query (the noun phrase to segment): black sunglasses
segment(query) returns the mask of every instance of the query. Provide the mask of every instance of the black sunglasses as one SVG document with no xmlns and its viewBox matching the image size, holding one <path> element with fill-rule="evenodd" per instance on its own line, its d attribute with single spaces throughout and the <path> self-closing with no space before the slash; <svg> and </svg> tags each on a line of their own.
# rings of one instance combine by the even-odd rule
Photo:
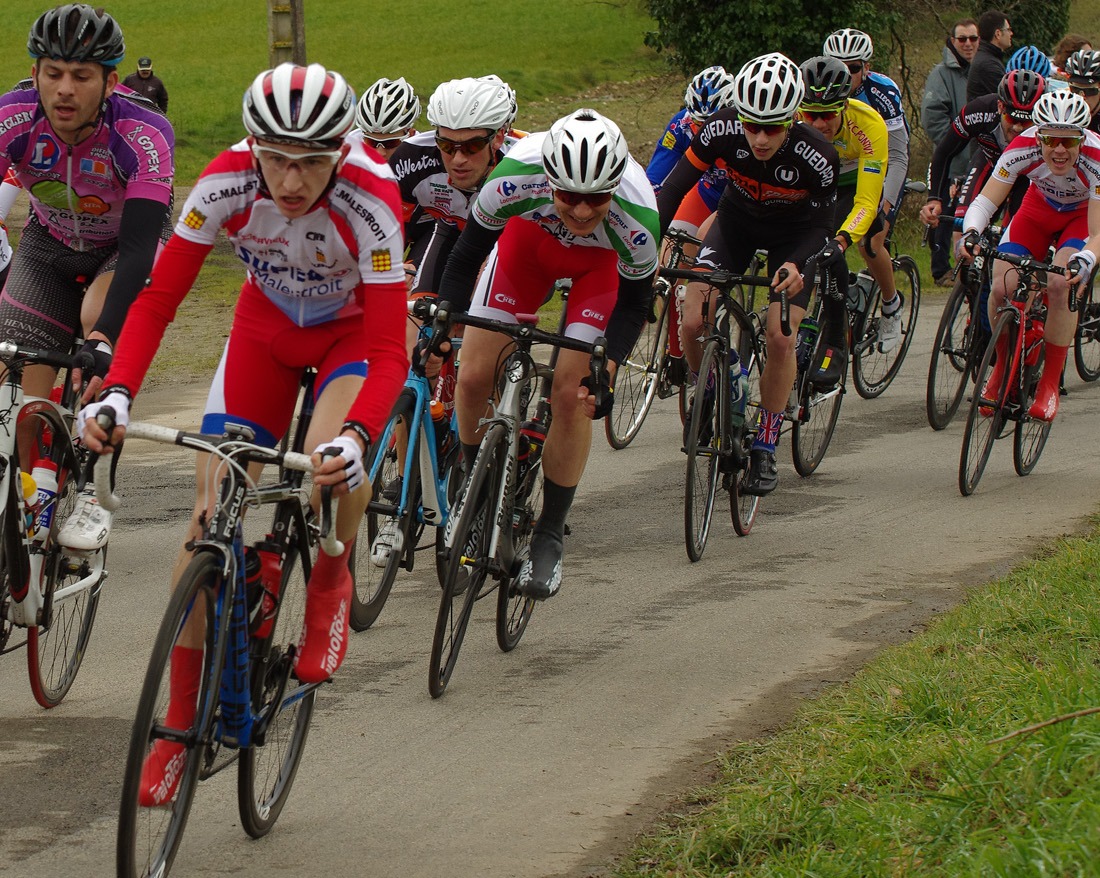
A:
<svg viewBox="0 0 1100 878">
<path fill-rule="evenodd" d="M 978 35 L 965 35 L 961 36 L 956 36 L 952 38 L 959 42 L 978 42 L 980 38 Z"/>
</svg>

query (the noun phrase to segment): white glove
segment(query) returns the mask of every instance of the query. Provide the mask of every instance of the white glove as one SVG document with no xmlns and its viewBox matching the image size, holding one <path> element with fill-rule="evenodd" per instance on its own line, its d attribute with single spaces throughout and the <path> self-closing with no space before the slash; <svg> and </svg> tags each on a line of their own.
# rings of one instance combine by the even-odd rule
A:
<svg viewBox="0 0 1100 878">
<path fill-rule="evenodd" d="M 1069 258 L 1067 266 L 1071 274 L 1078 277 L 1080 283 L 1087 283 L 1095 270 L 1097 261 L 1097 255 L 1086 249 L 1083 249 Z"/>
<path fill-rule="evenodd" d="M 324 454 L 328 449 L 336 447 L 345 462 L 344 473 L 346 482 L 349 492 L 355 490 L 364 482 L 365 476 L 361 446 L 355 438 L 348 436 L 339 436 L 332 440 L 321 444 L 314 450 L 313 454 Z"/>
<path fill-rule="evenodd" d="M 89 418 L 94 420 L 104 407 L 111 407 L 114 411 L 115 426 L 128 427 L 131 400 L 124 394 L 116 391 L 110 393 L 101 401 L 89 403 L 80 412 L 78 416 L 78 430 L 80 439 L 84 438 L 86 422 Z"/>
</svg>

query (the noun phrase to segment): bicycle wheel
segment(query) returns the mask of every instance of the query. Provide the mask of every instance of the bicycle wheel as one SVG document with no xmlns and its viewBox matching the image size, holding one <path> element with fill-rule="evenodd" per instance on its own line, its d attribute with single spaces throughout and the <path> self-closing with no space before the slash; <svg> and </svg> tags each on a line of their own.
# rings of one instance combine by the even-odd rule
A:
<svg viewBox="0 0 1100 878">
<path fill-rule="evenodd" d="M 449 515 L 454 514 L 462 490 L 465 473 L 465 466 L 461 446 L 455 434 L 449 447 L 443 455 L 442 471 L 446 474 L 445 487 L 446 507 Z M 447 557 L 445 541 L 445 526 L 436 526 L 435 564 L 437 577 L 441 586 L 445 583 L 447 564 Z"/>
<path fill-rule="evenodd" d="M 760 405 L 759 386 L 762 364 L 753 340 L 743 335 L 738 349 L 741 362 L 747 371 L 746 391 L 748 396 L 743 427 L 741 431 L 742 464 L 733 471 L 727 474 L 732 523 L 738 536 L 748 536 L 754 524 L 760 500 L 760 496 L 743 494 L 741 485 L 748 471 L 749 454 L 755 437 L 754 426 L 757 420 Z"/>
<path fill-rule="evenodd" d="M 1013 378 L 1011 367 L 997 398 L 987 399 L 983 393 L 994 364 L 999 338 L 1005 337 L 1005 343 L 1001 346 L 1013 356 L 1016 349 L 1018 326 L 1014 314 L 1005 312 L 998 317 L 976 376 L 975 387 L 970 406 L 961 450 L 958 481 L 960 492 L 965 496 L 972 495 L 984 472 L 993 444 L 1005 423 L 1004 407 Z"/>
<path fill-rule="evenodd" d="M 447 573 L 437 617 L 430 659 L 429 692 L 436 699 L 444 693 L 453 672 L 474 604 L 489 573 L 493 559 L 487 557 L 495 519 L 495 507 L 499 485 L 498 474 L 503 473 L 507 455 L 507 430 L 503 424 L 494 424 L 485 434 L 472 470 L 460 499 L 454 529 L 449 528 Z"/>
<path fill-rule="evenodd" d="M 277 611 L 271 638 L 251 641 L 252 709 L 256 715 L 251 746 L 241 750 L 238 766 L 238 806 L 243 829 L 254 839 L 268 833 L 280 815 L 295 777 L 309 732 L 317 686 L 300 684 L 291 672 L 304 619 L 306 586 L 313 556 L 303 557 L 302 551 L 310 551 L 298 531 L 300 523 L 292 526 L 282 561 L 282 574 Z"/>
<path fill-rule="evenodd" d="M 214 596 L 222 581 L 222 559 L 211 552 L 200 552 L 185 569 L 163 617 L 148 665 L 131 734 L 121 796 L 116 855 L 118 875 L 133 878 L 167 875 L 171 867 L 186 825 L 193 796 L 210 744 L 210 732 L 218 698 L 221 664 L 224 659 L 224 645 L 215 645 Z M 168 701 L 174 666 L 178 677 L 183 664 L 175 650 L 193 648 L 201 649 L 201 665 L 194 719 L 172 720 L 188 728 L 167 726 Z M 169 798 L 157 806 L 142 803 L 142 773 L 146 761 L 163 765 L 166 778 L 178 777 L 177 788 L 164 790 Z"/>
<path fill-rule="evenodd" d="M 612 410 L 605 419 L 605 433 L 610 446 L 617 450 L 625 449 L 639 432 L 655 398 L 667 347 L 669 301 L 667 295 L 655 294 L 653 307 L 657 317 L 655 322 L 646 322 L 631 354 L 620 364 L 616 373 Z"/>
<path fill-rule="evenodd" d="M 882 394 L 894 379 L 901 367 L 915 332 L 920 303 L 920 277 L 918 268 L 911 257 L 903 255 L 893 260 L 895 285 L 903 297 L 901 337 L 898 343 L 891 351 L 884 353 L 879 350 L 878 325 L 881 318 L 881 293 L 876 283 L 874 296 L 863 321 L 863 331 L 858 334 L 852 361 L 853 383 L 858 394 L 865 399 L 873 399 Z"/>
<path fill-rule="evenodd" d="M 1032 472 L 1045 446 L 1052 423 L 1033 418 L 1027 415 L 1028 410 L 1035 397 L 1035 393 L 1045 357 L 1044 350 L 1040 347 L 1040 355 L 1036 364 L 1025 366 L 1023 380 L 1027 390 L 1020 414 L 1014 428 L 1013 447 L 1013 464 L 1018 475 L 1025 476 Z"/>
<path fill-rule="evenodd" d="M 1080 306 L 1079 320 L 1074 340 L 1074 360 L 1076 369 L 1082 380 L 1092 382 L 1100 378 L 1100 303 L 1094 302 L 1092 289 L 1090 286 L 1086 299 Z"/>
<path fill-rule="evenodd" d="M 403 551 L 390 553 L 383 567 L 376 567 L 371 558 L 373 542 L 387 516 L 371 511 L 370 504 L 360 525 L 351 561 L 355 584 L 349 616 L 349 624 L 354 631 L 364 631 L 375 622 L 385 605 L 406 551 L 412 551 L 409 542 L 419 501 L 417 462 L 418 456 L 413 454 L 413 472 L 404 474 L 404 478 L 412 478 L 407 493 L 407 508 L 399 523 L 399 529 L 403 539 Z M 411 393 L 401 392 L 375 453 L 381 457 L 381 464 L 372 483 L 372 502 L 394 504 L 399 501 L 383 496 L 385 488 L 400 485 L 404 460 L 398 461 L 397 424 L 411 425 L 416 400 Z M 410 436 L 408 442 L 419 441 L 419 437 Z"/>
<path fill-rule="evenodd" d="M 728 404 L 728 359 L 716 341 L 709 341 L 704 349 L 692 407 L 685 448 L 687 459 L 685 499 L 685 539 L 688 556 L 693 563 L 700 559 L 707 542 L 718 482 L 724 406 Z"/>
<path fill-rule="evenodd" d="M 533 465 L 528 467 L 521 482 L 517 487 L 515 506 L 512 517 L 512 535 L 516 560 L 516 568 L 512 573 L 518 574 L 518 569 L 526 559 L 534 527 L 542 511 L 543 501 L 543 482 L 540 457 Z M 506 653 L 515 648 L 522 637 L 537 601 L 521 594 L 515 586 L 516 575 L 509 575 L 499 588 L 496 617 L 496 632 L 498 647 Z"/>
<path fill-rule="evenodd" d="M 799 373 L 796 378 L 796 387 L 798 391 L 798 407 L 792 418 L 791 440 L 793 464 L 799 475 L 805 477 L 811 475 L 820 464 L 828 448 L 836 426 L 845 391 L 843 375 L 838 386 L 822 391 L 815 389 L 806 373 Z M 819 334 L 809 360 L 812 363 L 817 362 L 819 346 L 826 343 L 823 335 Z"/>
<path fill-rule="evenodd" d="M 58 487 L 50 522 L 50 533 L 42 544 L 45 548 L 41 580 L 45 597 L 42 624 L 28 628 L 27 657 L 32 694 L 41 706 L 50 708 L 59 704 L 72 686 L 86 652 L 98 606 L 107 548 L 92 553 L 65 553 L 53 539 L 76 506 L 79 465 L 68 433 L 51 423 L 53 447 L 49 451 L 49 458 L 58 464 Z"/>
<path fill-rule="evenodd" d="M 970 304 L 967 297 L 968 287 L 961 274 L 947 300 L 937 330 L 931 354 L 926 392 L 926 412 L 930 426 L 936 430 L 944 430 L 956 414 L 973 370 L 973 361 L 976 356 L 975 336 L 978 329 L 977 320 L 972 318 Z"/>
</svg>

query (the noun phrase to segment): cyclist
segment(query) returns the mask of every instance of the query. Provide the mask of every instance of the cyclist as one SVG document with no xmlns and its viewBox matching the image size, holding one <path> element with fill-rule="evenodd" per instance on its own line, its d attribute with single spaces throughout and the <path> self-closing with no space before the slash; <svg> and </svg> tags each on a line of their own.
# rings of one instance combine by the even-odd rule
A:
<svg viewBox="0 0 1100 878">
<path fill-rule="evenodd" d="M 388 160 L 400 144 L 416 133 L 415 126 L 421 112 L 420 102 L 413 88 L 403 77 L 393 80 L 383 77 L 371 84 L 360 98 L 356 108 L 355 127 L 349 136 L 354 140 L 360 140 L 377 150 L 383 159 Z"/>
<path fill-rule="evenodd" d="M 902 300 L 896 290 L 891 259 L 884 245 L 886 235 L 896 220 L 908 169 L 910 132 L 903 110 L 900 90 L 891 78 L 870 69 L 873 47 L 870 36 L 859 30 L 847 28 L 835 32 L 825 39 L 823 54 L 841 61 L 848 69 L 851 79 L 851 98 L 868 104 L 883 118 L 887 132 L 888 162 L 885 167 L 882 202 L 867 240 L 861 242 L 860 251 L 870 273 L 882 291 L 882 319 L 879 326 L 879 346 L 884 353 L 892 350 L 900 341 Z"/>
<path fill-rule="evenodd" d="M 0 302 L 0 330 L 5 338 L 39 348 L 68 351 L 79 333 L 95 362 L 92 376 L 73 375 L 74 386 L 90 376 L 84 399 L 89 400 L 99 388 L 130 304 L 143 286 L 168 227 L 172 194 L 174 135 L 168 119 L 143 99 L 133 101 L 119 85 L 117 66 L 126 52 L 122 31 L 111 15 L 80 3 L 51 8 L 33 23 L 27 48 L 34 61 L 29 85 L 0 96 L 0 176 L 10 170 L 29 195 L 30 209 Z M 78 497 L 74 511 L 59 532 L 59 543 L 73 549 L 94 550 L 106 544 L 111 518 L 88 491 Z M 58 372 L 54 367 L 39 365 L 26 368 L 22 386 L 28 395 L 48 397 Z M 31 448 L 34 426 L 29 418 L 20 431 L 22 448 Z"/>
<path fill-rule="evenodd" d="M 833 57 L 819 56 L 805 61 L 801 67 L 806 92 L 800 108 L 800 117 L 836 147 L 840 160 L 836 217 L 845 217 L 836 228 L 835 239 L 842 254 L 853 244 L 858 244 L 866 260 L 866 237 L 872 235 L 884 212 L 883 185 L 888 163 L 886 126 L 879 114 L 864 102 L 850 100 L 851 73 L 844 63 Z M 814 364 L 816 383 L 824 387 L 835 385 L 844 373 L 847 361 L 847 319 L 844 303 L 830 296 L 824 298 L 824 325 L 821 330 L 825 343 L 819 347 L 818 362 Z M 901 299 L 896 293 L 888 254 L 879 246 L 877 255 L 886 257 L 888 287 L 875 275 L 882 289 L 883 317 L 879 328 L 881 352 L 892 350 L 899 340 Z"/>
<path fill-rule="evenodd" d="M 448 263 L 438 294 L 456 310 L 514 322 L 516 314 L 537 311 L 555 280 L 571 276 L 573 283 L 567 306 L 566 336 L 591 342 L 605 333 L 608 339 L 609 374 L 600 378 L 605 391 L 617 365 L 632 350 L 647 314 L 658 257 L 659 232 L 655 196 L 641 166 L 632 159 L 618 126 L 591 109 L 581 109 L 555 122 L 548 131 L 520 139 L 502 159 L 478 195 Z M 607 392 L 600 410 L 596 410 L 587 354 L 561 350 L 557 362 L 552 393 L 553 419 L 543 454 L 544 506 L 516 584 L 524 594 L 541 601 L 556 593 L 561 585 L 564 524 L 589 453 L 593 418 L 604 417 L 612 404 Z M 468 463 L 476 456 L 480 420 L 494 385 L 496 364 L 508 340 L 497 333 L 466 327 L 456 398 L 461 442 Z M 478 273 L 487 257 L 491 257 L 479 279 Z"/>
<path fill-rule="evenodd" d="M 1069 89 L 1084 98 L 1091 114 L 1089 129 L 1095 132 L 1100 132 L 1100 51 L 1092 49 L 1082 49 L 1070 55 L 1066 62 L 1065 69 Z"/>
<path fill-rule="evenodd" d="M 1029 416 L 1045 421 L 1053 420 L 1058 410 L 1060 377 L 1076 327 L 1076 311 L 1069 311 L 1068 287 L 1090 282 L 1100 250 L 1100 136 L 1087 130 L 1091 115 L 1084 98 L 1067 90 L 1046 92 L 1037 103 L 1032 117 L 1035 124 L 1009 143 L 980 194 L 975 197 L 964 218 L 964 243 L 968 254 L 1019 176 L 1032 181 L 1017 212 L 1005 229 L 998 249 L 1006 252 L 1044 259 L 1050 246 L 1055 246 L 1054 264 L 1069 267 L 1069 277 L 1053 274 L 1048 277 L 1044 365 Z M 996 363 L 982 394 L 984 398 L 996 398 L 1004 382 L 1008 351 L 998 347 Z M 989 307 L 991 318 L 1006 296 L 1006 275 L 1013 267 L 997 261 Z"/>
<path fill-rule="evenodd" d="M 294 670 L 302 682 L 320 682 L 333 674 L 345 656 L 352 582 L 347 560 L 371 490 L 364 482 L 363 458 L 385 422 L 409 368 L 404 346 L 405 299 L 399 196 L 389 167 L 361 144 L 344 140 L 354 119 L 355 96 L 343 77 L 316 64 L 304 68 L 287 63 L 259 74 L 244 95 L 243 120 L 249 137 L 219 155 L 198 179 L 148 285 L 131 310 L 100 401 L 84 408 L 80 420 L 85 441 L 94 452 L 107 453 L 123 440 L 130 407 L 167 327 L 223 228 L 247 270 L 225 351 L 208 398 L 201 430 L 219 434 L 230 421 L 252 427 L 260 444 L 274 445 L 285 432 L 294 413 L 303 369 L 317 367 L 316 407 L 306 446 L 316 444 L 314 482 L 346 495 L 339 506 L 335 531 L 346 547 L 340 558 L 320 553 L 307 586 L 305 621 Z M 182 648 L 172 659 L 168 724 L 187 729 L 194 711 L 202 651 Z M 202 459 L 196 469 L 196 499 L 187 540 L 172 574 L 175 583 L 189 560 L 188 542 L 197 538 L 218 488 Z M 181 745 L 161 740 L 143 775 L 142 802 L 157 804 L 166 799 L 163 767 Z M 114 407 L 117 426 L 109 438 L 94 417 L 104 404 Z M 320 452 L 335 448 L 340 455 L 321 463 Z"/>
<path fill-rule="evenodd" d="M 772 492 L 778 484 L 775 449 L 796 370 L 794 337 L 781 334 L 779 295 L 790 298 L 790 323 L 797 327 L 808 304 L 812 288 L 813 266 L 807 262 L 826 244 L 832 232 L 839 162 L 836 149 L 809 126 L 792 125 L 805 91 L 799 66 L 778 52 L 752 59 L 736 75 L 734 109 L 719 110 L 701 129 L 666 180 L 658 198 L 662 231 L 670 224 L 682 200 L 706 170 L 721 161 L 726 164 L 728 183 L 717 208 L 716 220 L 705 235 L 697 265 L 712 269 L 744 270 L 757 249 L 766 249 L 775 293 L 766 318 L 767 357 L 760 382 L 761 401 L 759 425 L 750 455 L 750 470 L 742 485 L 743 492 L 761 495 Z M 702 306 L 706 285 L 688 284 L 683 313 L 682 345 L 689 366 L 696 374 L 701 361 Z M 781 267 L 789 272 L 784 280 L 778 277 Z"/>
</svg>

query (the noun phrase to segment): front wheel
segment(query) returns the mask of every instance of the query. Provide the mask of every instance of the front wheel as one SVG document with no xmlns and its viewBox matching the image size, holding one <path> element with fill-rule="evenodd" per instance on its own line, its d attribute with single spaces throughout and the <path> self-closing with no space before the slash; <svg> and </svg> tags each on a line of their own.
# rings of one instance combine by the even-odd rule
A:
<svg viewBox="0 0 1100 878">
<path fill-rule="evenodd" d="M 930 426 L 937 431 L 945 429 L 956 414 L 973 370 L 973 362 L 977 356 L 976 338 L 978 327 L 976 308 L 972 311 L 968 299 L 968 285 L 961 271 L 954 287 L 949 296 L 939 323 L 932 349 L 926 391 L 926 412 Z"/>
<path fill-rule="evenodd" d="M 900 339 L 890 351 L 882 352 L 879 336 L 879 323 L 884 319 L 881 314 L 881 292 L 876 283 L 876 293 L 862 322 L 863 331 L 857 335 L 852 360 L 853 383 L 858 394 L 865 399 L 875 398 L 882 394 L 893 381 L 900 369 L 915 333 L 920 303 L 920 273 L 912 257 L 902 255 L 893 260 L 894 277 L 897 290 L 903 297 Z"/>
<path fill-rule="evenodd" d="M 657 315 L 655 322 L 646 322 L 631 354 L 621 363 L 616 371 L 612 410 L 605 419 L 605 430 L 608 441 L 612 448 L 619 450 L 626 448 L 639 432 L 655 398 L 665 357 L 669 328 L 669 300 L 667 295 L 655 295 L 653 307 Z"/>
<path fill-rule="evenodd" d="M 222 580 L 222 559 L 209 552 L 200 552 L 185 569 L 163 617 L 148 665 L 131 734 L 123 782 L 117 836 L 117 875 L 132 878 L 167 875 L 175 858 L 210 741 L 224 651 L 215 649 L 214 602 Z"/>
<path fill-rule="evenodd" d="M 516 585 L 518 566 L 526 560 L 534 527 L 542 513 L 544 488 L 540 456 L 534 465 L 527 468 L 517 488 L 512 520 L 512 536 L 517 566 L 501 584 L 498 593 L 496 620 L 496 632 L 498 647 L 505 652 L 513 650 L 521 639 L 535 607 L 536 601 L 520 593 Z"/>
<path fill-rule="evenodd" d="M 723 415 L 729 397 L 727 357 L 715 341 L 710 341 L 704 349 L 692 404 L 685 446 L 687 457 L 685 500 L 685 539 L 688 556 L 692 562 L 700 560 L 707 542 L 719 477 L 719 456 L 721 451 Z"/>
<path fill-rule="evenodd" d="M 1005 351 L 1011 360 L 1015 354 L 1019 328 L 1014 314 L 1005 312 L 998 317 L 978 370 L 961 449 L 958 481 L 961 494 L 968 496 L 974 492 L 984 472 L 993 444 L 1005 423 L 1005 407 L 1013 377 L 1013 370 L 1010 363 L 1000 389 L 996 394 L 986 397 L 986 387 L 995 364 L 998 346 Z"/>
<path fill-rule="evenodd" d="M 1013 461 L 1015 470 L 1020 477 L 1028 475 L 1033 471 L 1044 448 L 1051 428 L 1051 423 L 1030 417 L 1027 413 L 1035 397 L 1035 393 L 1045 358 L 1042 346 L 1037 362 L 1031 365 L 1025 366 L 1023 378 L 1027 393 L 1014 429 L 1013 452 Z"/>
<path fill-rule="evenodd" d="M 747 372 L 745 387 L 748 398 L 746 402 L 740 439 L 741 445 L 741 465 L 727 474 L 730 497 L 731 517 L 735 532 L 740 536 L 747 536 L 755 523 L 760 497 L 743 493 L 740 487 L 748 473 L 748 463 L 752 445 L 755 439 L 755 431 L 760 405 L 760 381 L 762 370 L 762 357 L 753 337 L 743 335 L 739 348 L 740 360 Z"/>
<path fill-rule="evenodd" d="M 266 835 L 279 817 L 288 796 L 302 756 L 313 714 L 316 686 L 300 684 L 291 673 L 304 620 L 308 557 L 302 557 L 303 544 L 293 528 L 282 558 L 282 574 L 277 611 L 270 639 L 250 641 L 252 709 L 257 718 L 253 728 L 252 745 L 241 751 L 238 775 L 238 808 L 244 830 L 254 839 Z"/>
</svg>

